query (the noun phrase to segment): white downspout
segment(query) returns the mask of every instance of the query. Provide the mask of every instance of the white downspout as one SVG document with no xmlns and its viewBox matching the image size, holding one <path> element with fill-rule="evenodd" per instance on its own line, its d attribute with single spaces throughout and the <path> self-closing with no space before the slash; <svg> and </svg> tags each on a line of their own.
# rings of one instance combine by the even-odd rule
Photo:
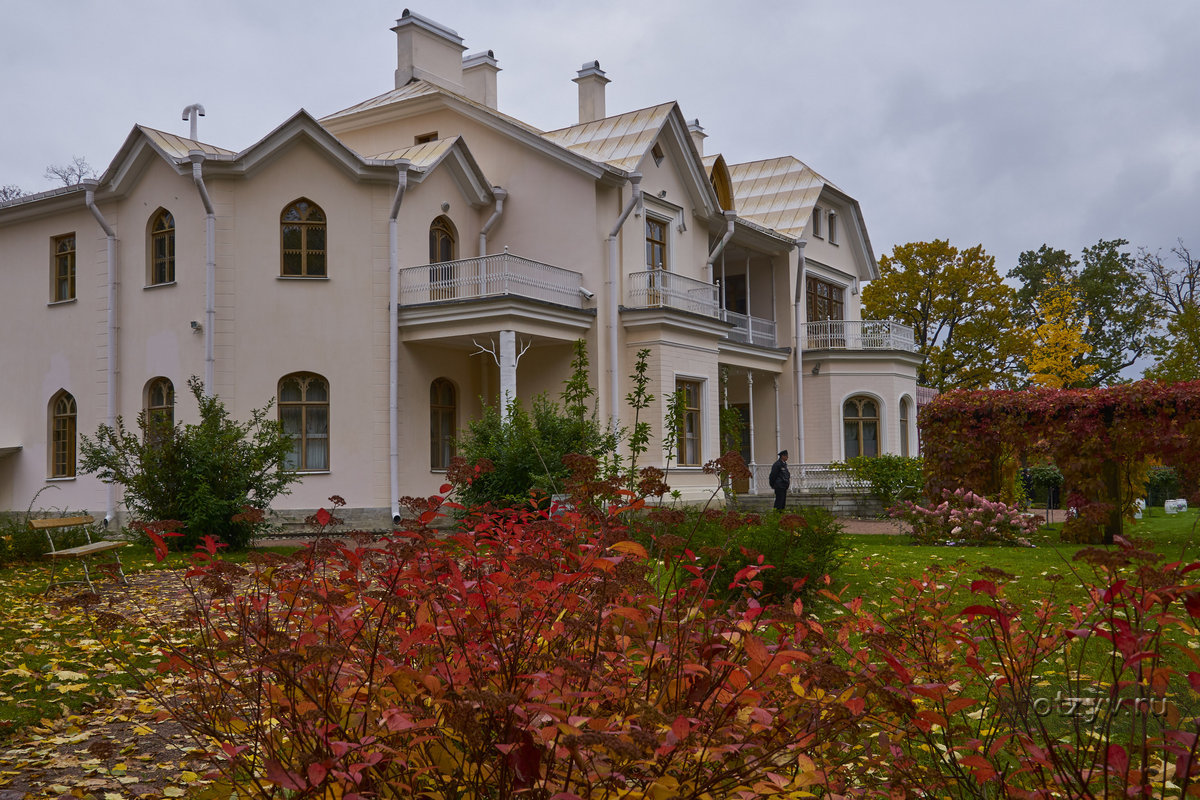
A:
<svg viewBox="0 0 1200 800">
<path fill-rule="evenodd" d="M 721 239 L 710 253 L 705 265 L 705 281 L 711 284 L 713 281 L 713 266 L 716 259 L 722 252 L 734 233 L 736 214 L 734 211 L 724 211 L 727 222 L 727 227 L 726 231 Z"/>
<path fill-rule="evenodd" d="M 495 200 L 495 205 L 493 213 L 484 224 L 480 231 L 479 238 L 479 257 L 487 256 L 487 239 L 491 229 L 499 219 L 503 212 L 503 208 L 504 202 L 508 195 L 507 191 L 498 186 L 494 186 L 492 190 Z"/>
<path fill-rule="evenodd" d="M 85 189 L 85 204 L 105 233 L 107 266 L 106 277 L 107 289 L 106 330 L 106 382 L 107 386 L 106 423 L 111 429 L 116 426 L 117 407 L 117 348 L 116 331 L 117 327 L 116 310 L 116 264 L 115 255 L 116 233 L 95 204 L 94 191 L 98 183 L 94 180 L 84 181 Z M 116 499 L 116 483 L 109 483 L 107 489 L 107 505 L 104 522 L 105 528 L 115 519 Z"/>
<path fill-rule="evenodd" d="M 634 172 L 629 177 L 632 189 L 631 198 L 622 211 L 607 239 L 608 259 L 608 267 L 606 281 L 606 297 L 608 309 L 608 369 L 610 430 L 615 433 L 619 425 L 619 389 L 617 380 L 618 364 L 618 330 L 619 318 L 617 237 L 630 213 L 637 207 L 637 216 L 642 216 L 642 194 L 640 184 L 642 177 L 640 173 Z"/>
<path fill-rule="evenodd" d="M 203 179 L 202 168 L 205 157 L 203 151 L 193 150 L 188 152 L 192 163 L 193 180 L 196 185 L 206 213 L 205 230 L 206 261 L 205 268 L 205 322 L 204 326 L 205 348 L 205 362 L 204 395 L 208 397 L 214 395 L 215 365 L 214 347 L 215 297 L 215 210 Z"/>
<path fill-rule="evenodd" d="M 389 292 L 388 307 L 389 373 L 389 448 L 390 506 L 394 525 L 402 521 L 399 512 L 399 414 L 398 391 L 398 360 L 399 356 L 398 333 L 399 269 L 398 238 L 398 216 L 407 186 L 407 178 L 410 162 L 404 158 L 393 163 L 398 168 L 397 187 L 388 220 L 389 240 Z"/>
<path fill-rule="evenodd" d="M 794 310 L 793 364 L 795 388 L 795 407 L 797 430 L 798 458 L 801 474 L 801 486 L 804 481 L 804 470 L 806 462 L 805 453 L 802 372 L 803 361 L 802 356 L 803 303 L 806 267 L 805 250 L 806 240 L 798 240 L 797 245 L 799 252 L 797 274 L 797 284 L 795 292 Z"/>
</svg>

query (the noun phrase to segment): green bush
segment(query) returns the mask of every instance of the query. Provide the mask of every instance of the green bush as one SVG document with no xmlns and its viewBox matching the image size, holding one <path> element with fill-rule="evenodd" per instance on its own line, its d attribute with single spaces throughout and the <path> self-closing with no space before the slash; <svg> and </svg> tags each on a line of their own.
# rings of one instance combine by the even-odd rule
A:
<svg viewBox="0 0 1200 800">
<path fill-rule="evenodd" d="M 81 436 L 81 471 L 95 473 L 103 482 L 123 485 L 126 508 L 135 519 L 147 521 L 177 520 L 184 523 L 182 545 L 187 549 L 209 534 L 234 548 L 245 548 L 267 524 L 263 516 L 273 500 L 299 478 L 285 466 L 293 444 L 276 420 L 268 416 L 272 403 L 252 411 L 249 422 L 232 421 L 219 397 L 203 395 L 203 383 L 195 376 L 188 381 L 199 408 L 200 424 L 171 425 L 142 413 L 136 418 L 139 434 L 126 430 L 119 416 L 114 427 L 100 425 L 94 440 Z"/>
<path fill-rule="evenodd" d="M 834 573 L 840 564 L 839 545 L 841 527 L 829 512 L 816 507 L 801 507 L 782 514 L 758 514 L 716 509 L 655 509 L 630 522 L 631 537 L 642 543 L 655 555 L 667 561 L 682 550 L 694 551 L 702 563 L 714 570 L 712 585 L 715 592 L 728 593 L 738 573 L 748 566 L 765 566 L 753 579 L 761 584 L 761 595 L 776 601 L 795 595 L 805 596 L 823 584 L 822 577 Z"/>
<path fill-rule="evenodd" d="M 891 508 L 901 501 L 915 499 L 923 484 L 923 459 L 919 457 L 908 457 L 891 454 L 875 456 L 856 456 L 834 465 L 856 480 L 867 485 L 872 494 L 881 502 L 885 511 Z"/>
</svg>

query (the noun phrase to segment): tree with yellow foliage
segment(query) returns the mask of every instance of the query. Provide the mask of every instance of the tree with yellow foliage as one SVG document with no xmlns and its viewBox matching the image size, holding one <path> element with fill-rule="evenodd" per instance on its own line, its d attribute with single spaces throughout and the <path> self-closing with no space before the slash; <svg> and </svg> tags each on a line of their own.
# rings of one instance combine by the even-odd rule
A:
<svg viewBox="0 0 1200 800">
<path fill-rule="evenodd" d="M 1086 340 L 1088 329 L 1087 323 L 1080 313 L 1078 296 L 1073 285 L 1056 284 L 1048 287 L 1039 295 L 1037 305 L 1041 322 L 1033 334 L 1031 350 L 1024 360 L 1033 385 L 1054 388 L 1065 388 L 1086 385 L 1090 376 L 1098 367 L 1094 364 L 1083 363 L 1092 349 Z"/>
</svg>

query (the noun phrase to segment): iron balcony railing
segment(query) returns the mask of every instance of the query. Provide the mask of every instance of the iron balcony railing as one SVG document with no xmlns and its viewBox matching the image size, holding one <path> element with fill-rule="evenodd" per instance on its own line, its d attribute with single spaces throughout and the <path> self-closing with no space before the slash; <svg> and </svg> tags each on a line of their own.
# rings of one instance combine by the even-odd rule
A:
<svg viewBox="0 0 1200 800">
<path fill-rule="evenodd" d="M 894 350 L 915 352 L 916 348 L 913 331 L 910 327 L 890 320 L 827 320 L 804 323 L 801 341 L 806 343 L 806 349 L 881 350 Z"/>
<path fill-rule="evenodd" d="M 583 307 L 582 277 L 580 273 L 506 253 L 404 268 L 400 270 L 399 305 L 404 306 L 443 301 L 460 301 L 505 296 L 514 296 L 549 302 L 578 309 Z"/>
<path fill-rule="evenodd" d="M 721 317 L 735 326 L 726 336 L 732 341 L 773 347 L 777 345 L 775 321 L 759 318 L 730 311 L 723 309 Z"/>
<path fill-rule="evenodd" d="M 655 270 L 628 274 L 626 304 L 630 308 L 671 308 L 719 319 L 718 286 L 682 276 L 665 270 Z"/>
</svg>

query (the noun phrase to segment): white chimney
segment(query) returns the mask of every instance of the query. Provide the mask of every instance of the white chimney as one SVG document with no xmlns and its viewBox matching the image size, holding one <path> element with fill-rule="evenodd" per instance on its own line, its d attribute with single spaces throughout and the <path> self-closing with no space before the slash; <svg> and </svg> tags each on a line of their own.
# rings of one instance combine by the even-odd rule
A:
<svg viewBox="0 0 1200 800">
<path fill-rule="evenodd" d="M 397 35 L 398 52 L 395 79 L 395 88 L 400 88 L 415 80 L 424 80 L 460 94 L 464 94 L 462 53 L 465 49 L 460 36 L 453 30 L 405 9 L 393 30 Z"/>
<path fill-rule="evenodd" d="M 598 61 L 584 63 L 573 81 L 579 85 L 579 125 L 601 119 L 606 118 L 605 103 L 605 87 L 610 81 L 601 69 Z"/>
<path fill-rule="evenodd" d="M 500 70 L 492 50 L 462 57 L 462 79 L 467 97 L 492 109 L 497 109 L 497 74 Z"/>
<path fill-rule="evenodd" d="M 694 145 L 700 156 L 704 157 L 704 140 L 708 137 L 697 118 L 688 122 L 688 131 Z"/>
</svg>

